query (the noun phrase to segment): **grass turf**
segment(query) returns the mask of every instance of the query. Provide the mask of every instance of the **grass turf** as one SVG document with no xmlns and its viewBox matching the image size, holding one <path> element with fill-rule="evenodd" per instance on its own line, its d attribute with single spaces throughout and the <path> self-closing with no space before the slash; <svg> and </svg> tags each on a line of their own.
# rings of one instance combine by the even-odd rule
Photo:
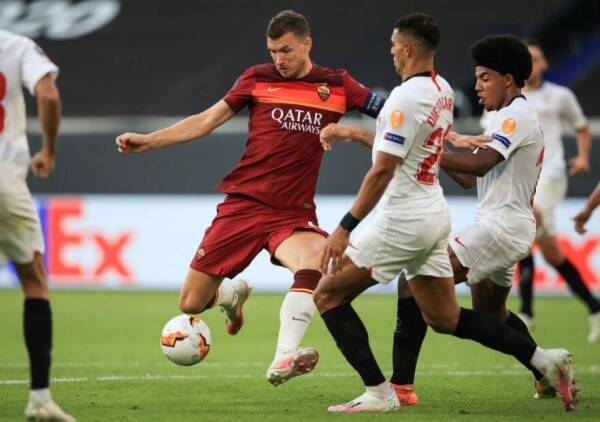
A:
<svg viewBox="0 0 600 422">
<path fill-rule="evenodd" d="M 264 373 L 273 355 L 278 327 L 278 312 L 282 295 L 252 295 L 246 307 L 246 326 L 236 337 L 226 335 L 223 315 L 213 310 L 202 315 L 212 330 L 213 346 L 206 360 L 193 367 L 177 367 L 161 355 L 158 336 L 167 320 L 178 313 L 176 293 L 98 292 L 55 291 L 52 295 L 54 322 L 53 382 L 52 393 L 57 402 L 80 421 L 277 420 L 322 420 L 345 416 L 327 415 L 327 405 L 348 401 L 363 392 L 360 380 L 340 354 L 319 317 L 314 320 L 304 344 L 317 347 L 321 354 L 320 364 L 312 374 L 295 379 L 276 388 L 265 382 Z M 351 419 L 388 420 L 399 417 L 420 420 L 514 421 L 519 420 L 600 420 L 600 344 L 588 345 L 586 341 L 588 326 L 585 309 L 573 299 L 541 298 L 536 301 L 538 328 L 532 333 L 543 347 L 566 347 L 574 354 L 580 401 L 575 411 L 566 415 L 558 399 L 534 401 L 531 375 L 512 358 L 486 349 L 477 344 L 429 332 L 421 353 L 416 382 L 421 402 L 418 407 L 402 409 L 400 414 L 352 415 Z M 2 338 L 0 357 L 0 421 L 22 420 L 27 396 L 28 367 L 22 332 L 22 294 L 16 290 L 0 290 L 0 330 Z M 354 303 L 370 332 L 371 345 L 385 374 L 390 374 L 392 333 L 395 322 L 395 298 L 391 296 L 365 295 Z M 462 304 L 468 304 L 468 298 L 461 298 Z"/>
</svg>

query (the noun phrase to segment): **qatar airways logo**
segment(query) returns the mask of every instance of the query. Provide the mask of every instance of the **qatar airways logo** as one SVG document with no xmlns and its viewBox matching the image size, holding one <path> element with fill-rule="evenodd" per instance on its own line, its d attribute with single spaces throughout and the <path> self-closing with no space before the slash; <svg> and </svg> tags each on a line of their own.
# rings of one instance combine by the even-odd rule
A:
<svg viewBox="0 0 600 422">
<path fill-rule="evenodd" d="M 280 108 L 276 108 L 271 111 L 271 118 L 280 124 L 280 129 L 309 133 L 319 135 L 320 133 L 323 114 L 318 112 L 313 112 L 305 110 L 295 109 L 289 109 L 286 111 Z"/>
</svg>

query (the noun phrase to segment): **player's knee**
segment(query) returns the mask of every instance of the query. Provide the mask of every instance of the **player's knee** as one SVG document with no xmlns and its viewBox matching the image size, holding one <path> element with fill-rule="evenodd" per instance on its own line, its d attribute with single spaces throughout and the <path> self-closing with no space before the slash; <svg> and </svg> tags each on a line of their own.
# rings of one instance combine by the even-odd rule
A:
<svg viewBox="0 0 600 422">
<path fill-rule="evenodd" d="M 456 325 L 456 321 L 448 317 L 444 314 L 430 315 L 424 314 L 423 317 L 428 326 L 432 328 L 435 332 L 443 334 L 451 334 L 455 331 Z"/>
<path fill-rule="evenodd" d="M 197 314 L 203 311 L 203 306 L 198 301 L 193 299 L 188 296 L 183 296 L 183 294 L 180 298 L 179 305 L 180 311 L 187 314 Z"/>
<path fill-rule="evenodd" d="M 341 304 L 338 295 L 332 289 L 321 288 L 321 284 L 313 294 L 313 299 L 316 306 L 318 310 L 321 314 Z"/>
</svg>

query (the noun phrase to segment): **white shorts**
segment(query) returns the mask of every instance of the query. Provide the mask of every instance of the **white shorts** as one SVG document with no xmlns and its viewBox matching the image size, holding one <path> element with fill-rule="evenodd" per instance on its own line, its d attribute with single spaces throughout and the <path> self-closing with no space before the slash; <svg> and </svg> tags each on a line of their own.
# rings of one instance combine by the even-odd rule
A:
<svg viewBox="0 0 600 422">
<path fill-rule="evenodd" d="M 563 176 L 554 178 L 540 178 L 538 182 L 534 199 L 534 206 L 540 213 L 542 217 L 542 222 L 538 230 L 537 238 L 545 236 L 556 235 L 556 230 L 554 220 L 555 209 L 558 205 L 566 196 L 568 185 L 566 173 Z"/>
<path fill-rule="evenodd" d="M 480 220 L 477 224 L 466 227 L 455 235 L 451 236 L 450 245 L 461 264 L 468 269 L 467 283 L 471 285 L 488 278 L 496 284 L 502 287 L 511 287 L 517 262 L 524 258 L 529 252 L 535 236 L 535 227 L 533 223 L 525 223 L 522 230 L 509 232 L 499 225 Z"/>
<path fill-rule="evenodd" d="M 44 253 L 45 248 L 39 218 L 30 194 L 28 192 L 20 194 L 4 194 L 0 193 L 0 266 L 3 266 L 7 260 L 19 264 L 25 264 L 33 261 L 34 252 Z"/>
<path fill-rule="evenodd" d="M 373 279 L 380 283 L 388 283 L 405 270 L 407 281 L 418 275 L 440 277 L 452 277 L 453 273 L 447 250 L 450 228 L 450 218 L 448 209 L 438 213 L 407 215 L 393 218 L 378 216 L 353 240 L 346 251 L 346 255 L 360 268 L 368 268 Z"/>
</svg>

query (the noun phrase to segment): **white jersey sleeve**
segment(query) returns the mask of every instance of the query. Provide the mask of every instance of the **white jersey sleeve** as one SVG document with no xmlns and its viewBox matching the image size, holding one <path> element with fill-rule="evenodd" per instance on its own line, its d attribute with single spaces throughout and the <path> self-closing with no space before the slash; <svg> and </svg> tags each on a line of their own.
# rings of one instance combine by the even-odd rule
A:
<svg viewBox="0 0 600 422">
<path fill-rule="evenodd" d="M 505 160 L 509 158 L 518 147 L 528 138 L 530 130 L 528 125 L 521 121 L 518 116 L 509 109 L 505 108 L 498 112 L 488 127 L 492 141 L 485 145 L 495 150 L 503 156 Z"/>
<path fill-rule="evenodd" d="M 58 67 L 48 58 L 44 52 L 36 43 L 29 39 L 23 38 L 25 44 L 26 43 L 23 53 L 21 64 L 22 83 L 29 91 L 33 96 L 35 93 L 35 86 L 42 78 L 48 74 L 51 74 L 55 79 L 58 75 Z"/>
<path fill-rule="evenodd" d="M 581 107 L 574 94 L 569 88 L 564 88 L 564 94 L 561 102 L 560 113 L 561 117 L 569 123 L 576 130 L 582 129 L 587 126 L 587 120 L 581 108 Z"/>
<path fill-rule="evenodd" d="M 396 95 L 391 97 L 387 100 L 392 102 L 381 111 L 384 115 L 385 125 L 382 132 L 378 132 L 377 136 L 382 136 L 376 143 L 378 150 L 404 159 L 411 148 L 418 130 L 419 124 L 416 120 L 410 99 L 405 96 Z"/>
</svg>

